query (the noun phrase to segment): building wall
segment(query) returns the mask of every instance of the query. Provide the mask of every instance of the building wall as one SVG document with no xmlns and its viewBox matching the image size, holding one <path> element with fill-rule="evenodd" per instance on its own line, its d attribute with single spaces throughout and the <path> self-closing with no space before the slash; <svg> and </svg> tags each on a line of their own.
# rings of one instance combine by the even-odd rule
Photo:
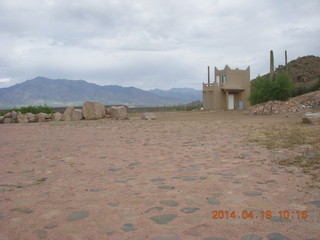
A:
<svg viewBox="0 0 320 240">
<path fill-rule="evenodd" d="M 214 91 L 213 93 L 214 87 L 212 86 L 205 86 L 205 84 L 203 84 L 203 109 L 206 110 L 213 110 L 214 108 Z"/>
<path fill-rule="evenodd" d="M 222 88 L 231 89 L 231 88 L 238 89 L 246 89 L 242 93 L 244 104 L 244 109 L 248 109 L 250 107 L 250 103 L 248 99 L 250 94 L 250 66 L 245 70 L 234 69 L 230 69 L 228 65 L 224 69 L 218 70 L 215 66 L 214 82 L 209 85 L 207 84 L 203 84 L 203 96 L 204 110 L 226 110 L 228 106 L 226 106 L 226 93 Z M 241 91 L 233 91 L 235 92 L 230 91 L 229 94 L 234 94 L 235 105 L 235 109 L 239 109 L 239 103 L 241 96 Z M 222 83 L 223 76 L 226 76 L 226 82 Z M 218 81 L 217 76 L 219 76 L 219 83 Z"/>
</svg>

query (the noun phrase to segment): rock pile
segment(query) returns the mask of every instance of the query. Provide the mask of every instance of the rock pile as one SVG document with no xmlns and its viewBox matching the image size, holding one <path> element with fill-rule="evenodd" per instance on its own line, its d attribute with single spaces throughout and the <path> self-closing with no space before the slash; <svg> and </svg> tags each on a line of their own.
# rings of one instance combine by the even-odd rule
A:
<svg viewBox="0 0 320 240">
<path fill-rule="evenodd" d="M 53 118 L 53 114 L 40 113 L 36 114 L 30 113 L 22 114 L 21 112 L 17 112 L 13 111 L 7 113 L 3 116 L 0 116 L 0 123 L 22 123 L 41 122 L 45 122 L 53 120 L 56 120 Z"/>
<path fill-rule="evenodd" d="M 276 100 L 270 101 L 252 106 L 248 109 L 251 114 L 260 115 L 266 115 L 277 114 L 295 112 L 299 112 L 304 111 L 307 109 L 320 107 L 320 91 L 316 91 L 314 92 L 308 93 L 303 95 L 292 98 L 286 101 L 280 101 Z"/>
<path fill-rule="evenodd" d="M 309 112 L 307 113 L 305 113 L 302 119 L 303 123 L 312 124 L 320 124 L 320 112 L 313 113 Z"/>
<path fill-rule="evenodd" d="M 26 123 L 37 122 L 60 121 L 76 121 L 84 119 L 88 120 L 101 119 L 106 117 L 106 112 L 111 117 L 115 119 L 128 119 L 128 115 L 126 107 L 122 106 L 113 107 L 106 109 L 102 103 L 96 102 L 85 102 L 82 109 L 76 109 L 73 107 L 67 107 L 63 114 L 57 112 L 52 114 L 40 113 L 36 114 L 30 113 L 22 114 L 24 113 L 14 111 L 6 113 L 4 116 L 0 116 L 0 123 Z"/>
</svg>

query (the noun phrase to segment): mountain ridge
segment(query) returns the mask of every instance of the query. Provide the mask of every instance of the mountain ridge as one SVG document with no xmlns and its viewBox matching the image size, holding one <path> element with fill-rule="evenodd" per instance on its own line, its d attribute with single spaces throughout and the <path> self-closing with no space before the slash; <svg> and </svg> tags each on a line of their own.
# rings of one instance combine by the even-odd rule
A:
<svg viewBox="0 0 320 240">
<path fill-rule="evenodd" d="M 15 106 L 46 104 L 50 106 L 66 106 L 73 105 L 73 106 L 81 104 L 85 101 L 98 101 L 108 105 L 120 104 L 138 106 L 158 106 L 169 105 L 184 104 L 201 99 L 201 90 L 188 89 L 189 93 L 185 92 L 184 88 L 172 90 L 159 90 L 159 94 L 157 94 L 152 90 L 147 91 L 134 87 L 124 87 L 116 85 L 106 85 L 102 86 L 82 80 L 54 79 L 39 76 L 33 79 L 28 80 L 6 88 L 0 88 L 0 108 Z"/>
</svg>

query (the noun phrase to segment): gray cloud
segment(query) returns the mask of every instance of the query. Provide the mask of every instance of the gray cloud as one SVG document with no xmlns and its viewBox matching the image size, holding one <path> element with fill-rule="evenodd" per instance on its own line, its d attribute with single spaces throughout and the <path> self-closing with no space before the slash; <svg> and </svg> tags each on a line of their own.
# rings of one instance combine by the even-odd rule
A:
<svg viewBox="0 0 320 240">
<path fill-rule="evenodd" d="M 275 50 L 275 64 L 284 64 L 284 50 L 288 50 L 289 60 L 306 55 L 319 55 L 320 19 L 320 2 L 316 0 L 300 0 L 286 1 L 264 0 L 255 1 L 251 0 L 201 0 L 197 1 L 143 0 L 132 1 L 126 0 L 93 0 L 89 2 L 84 0 L 31 0 L 27 2 L 20 0 L 0 1 L 0 43 L 2 47 L 0 51 L 0 87 L 5 87 L 40 75 L 53 78 L 82 79 L 102 85 L 115 84 L 126 86 L 134 86 L 145 89 L 159 88 L 166 89 L 174 87 L 193 87 L 199 89 L 206 80 L 206 69 L 208 65 L 222 68 L 227 64 L 232 67 L 246 68 L 250 64 L 252 78 L 268 71 L 269 49 Z"/>
</svg>

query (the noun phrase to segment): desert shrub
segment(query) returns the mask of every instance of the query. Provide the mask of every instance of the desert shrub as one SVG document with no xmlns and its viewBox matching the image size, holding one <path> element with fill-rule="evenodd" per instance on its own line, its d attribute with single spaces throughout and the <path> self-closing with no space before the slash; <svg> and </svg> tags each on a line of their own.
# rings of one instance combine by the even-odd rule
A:
<svg viewBox="0 0 320 240">
<path fill-rule="evenodd" d="M 1 111 L 1 113 L 0 115 L 4 115 L 5 113 L 14 111 L 23 113 L 24 114 L 29 112 L 35 114 L 41 113 L 40 112 L 49 114 L 52 113 L 52 109 L 48 106 L 45 103 L 44 105 L 32 106 L 28 106 L 19 108 L 15 108 Z"/>
<path fill-rule="evenodd" d="M 44 113 L 52 113 L 52 109 L 48 106 L 45 103 L 44 105 L 34 106 L 21 107 L 19 111 L 22 113 L 26 113 L 30 112 L 36 114 L 41 112 Z"/>
<path fill-rule="evenodd" d="M 251 93 L 249 99 L 252 105 L 273 100 L 286 100 L 292 96 L 294 88 L 293 86 L 293 82 L 292 82 L 287 74 L 281 73 L 283 74 L 278 75 L 274 80 L 270 80 L 268 76 L 260 77 L 257 78 L 251 85 Z"/>
</svg>

